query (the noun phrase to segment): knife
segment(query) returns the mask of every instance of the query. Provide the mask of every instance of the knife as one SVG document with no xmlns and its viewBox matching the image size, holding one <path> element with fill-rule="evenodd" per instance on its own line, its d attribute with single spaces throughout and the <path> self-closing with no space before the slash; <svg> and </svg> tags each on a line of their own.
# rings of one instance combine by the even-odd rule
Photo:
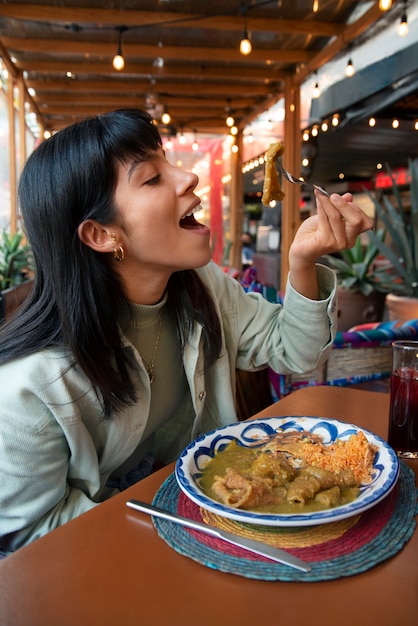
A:
<svg viewBox="0 0 418 626">
<path fill-rule="evenodd" d="M 278 562 L 305 572 L 311 571 L 311 567 L 305 562 L 281 549 L 275 548 L 259 541 L 239 536 L 234 534 L 179 515 L 156 506 L 152 505 L 136 500 L 130 500 L 125 503 L 131 508 L 181 525 L 207 534 L 223 540 L 234 545 L 241 547 L 249 551 L 263 556 L 271 560 Z"/>
</svg>

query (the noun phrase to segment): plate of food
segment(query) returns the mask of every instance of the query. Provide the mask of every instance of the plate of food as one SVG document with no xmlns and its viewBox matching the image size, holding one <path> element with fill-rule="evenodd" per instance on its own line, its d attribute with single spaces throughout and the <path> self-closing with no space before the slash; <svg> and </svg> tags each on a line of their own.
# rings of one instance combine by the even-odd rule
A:
<svg viewBox="0 0 418 626">
<path fill-rule="evenodd" d="M 180 489 L 196 504 L 214 513 L 240 522 L 270 526 L 307 526 L 333 522 L 359 514 L 372 507 L 384 498 L 395 486 L 399 473 L 399 461 L 394 450 L 379 436 L 357 426 L 332 419 L 310 416 L 286 416 L 238 422 L 202 435 L 186 447 L 176 462 L 175 475 Z"/>
</svg>

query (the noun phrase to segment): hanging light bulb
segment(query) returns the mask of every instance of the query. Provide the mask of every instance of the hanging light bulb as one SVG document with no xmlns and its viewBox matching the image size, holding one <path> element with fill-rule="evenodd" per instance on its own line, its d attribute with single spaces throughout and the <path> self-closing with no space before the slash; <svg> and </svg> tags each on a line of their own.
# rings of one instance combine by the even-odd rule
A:
<svg viewBox="0 0 418 626">
<path fill-rule="evenodd" d="M 387 11 L 391 8 L 392 4 L 392 0 L 379 0 L 379 10 L 383 11 L 383 12 Z"/>
<path fill-rule="evenodd" d="M 314 13 L 318 12 L 319 8 L 319 0 L 313 0 L 312 12 Z"/>
<path fill-rule="evenodd" d="M 404 8 L 398 28 L 398 35 L 402 37 L 406 36 L 409 32 L 408 20 L 407 15 L 406 9 L 407 5 L 407 0 L 404 0 Z"/>
<path fill-rule="evenodd" d="M 243 35 L 243 37 L 240 42 L 240 53 L 245 56 L 249 55 L 251 53 L 252 49 L 252 45 L 250 39 L 249 39 L 247 30 L 245 28 Z"/>
<path fill-rule="evenodd" d="M 158 56 L 153 62 L 153 66 L 159 69 L 163 68 L 164 66 L 164 61 L 163 57 Z"/>
<path fill-rule="evenodd" d="M 315 99 L 320 97 L 320 92 L 319 83 L 317 79 L 316 80 L 313 90 L 313 94 L 312 94 Z M 317 72 L 315 72 L 315 76 L 317 77 Z"/>
<path fill-rule="evenodd" d="M 119 33 L 118 44 L 117 52 L 113 59 L 112 63 L 115 70 L 120 71 L 125 67 L 125 61 L 122 52 L 122 36 L 124 32 L 129 29 L 127 27 L 122 25 L 117 27 L 116 29 Z"/>
<path fill-rule="evenodd" d="M 239 48 L 242 55 L 246 56 L 250 54 L 252 50 L 252 45 L 248 34 L 246 18 L 246 9 L 244 6 L 241 10 L 243 15 L 244 27 L 243 36 L 240 42 L 240 46 Z"/>
<path fill-rule="evenodd" d="M 171 121 L 171 117 L 167 110 L 166 112 L 165 110 L 161 118 L 162 123 L 166 125 L 170 123 Z"/>
<path fill-rule="evenodd" d="M 235 122 L 234 118 L 231 113 L 231 100 L 229 97 L 227 100 L 227 105 L 225 109 L 227 116 L 225 121 L 226 125 L 230 128 L 234 126 Z"/>
<path fill-rule="evenodd" d="M 347 65 L 345 69 L 345 74 L 347 77 L 351 77 L 355 74 L 355 70 L 351 57 L 348 60 Z"/>
</svg>

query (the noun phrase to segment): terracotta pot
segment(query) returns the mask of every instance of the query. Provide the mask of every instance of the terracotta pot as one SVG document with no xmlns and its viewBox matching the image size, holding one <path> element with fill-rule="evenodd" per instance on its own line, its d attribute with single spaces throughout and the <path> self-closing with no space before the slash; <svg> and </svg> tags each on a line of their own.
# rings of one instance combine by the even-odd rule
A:
<svg viewBox="0 0 418 626">
<path fill-rule="evenodd" d="M 0 322 L 4 319 L 8 319 L 22 303 L 25 300 L 33 286 L 34 280 L 30 279 L 14 287 L 9 288 L 0 292 Z"/>
<path fill-rule="evenodd" d="M 418 298 L 399 296 L 392 294 L 387 294 L 386 299 L 386 307 L 388 314 L 388 319 L 391 321 L 399 320 L 403 322 L 414 319 L 418 319 Z"/>
<path fill-rule="evenodd" d="M 338 288 L 338 331 L 348 331 L 351 327 L 362 324 L 382 321 L 385 303 L 385 294 L 378 292 L 374 292 L 368 296 L 366 296 L 359 292 L 352 292 L 342 288 Z"/>
</svg>

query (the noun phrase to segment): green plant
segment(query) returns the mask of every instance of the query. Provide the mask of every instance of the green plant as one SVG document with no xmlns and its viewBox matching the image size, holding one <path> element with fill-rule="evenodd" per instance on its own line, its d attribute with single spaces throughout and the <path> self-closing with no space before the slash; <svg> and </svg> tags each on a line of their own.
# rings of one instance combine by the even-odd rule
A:
<svg viewBox="0 0 418 626">
<path fill-rule="evenodd" d="M 30 246 L 24 241 L 24 235 L 20 232 L 11 235 L 6 229 L 3 229 L 0 240 L 0 289 L 4 290 L 19 284 L 25 280 L 28 272 L 32 269 L 32 259 Z"/>
<path fill-rule="evenodd" d="M 387 293 L 387 286 L 383 279 L 386 275 L 386 269 L 375 264 L 376 259 L 379 254 L 379 249 L 375 241 L 383 242 L 385 235 L 385 229 L 380 229 L 374 235 L 373 241 L 369 239 L 368 244 L 364 247 L 360 235 L 357 239 L 354 247 L 340 252 L 340 257 L 336 257 L 329 255 L 325 255 L 325 258 L 331 267 L 336 271 L 338 284 L 341 287 L 349 291 L 355 292 L 359 292 L 365 295 L 369 295 L 374 291 Z"/>
<path fill-rule="evenodd" d="M 403 296 L 418 297 L 418 160 L 409 159 L 410 197 L 411 203 L 410 212 L 406 212 L 399 188 L 392 175 L 390 167 L 385 166 L 393 181 L 392 193 L 395 199 L 395 204 L 386 195 L 381 202 L 369 192 L 375 207 L 377 216 L 390 236 L 391 242 L 390 246 L 378 239 L 375 233 L 370 233 L 370 239 L 378 247 L 380 252 L 390 261 L 390 267 L 382 277 L 386 284 L 388 292 Z"/>
</svg>

